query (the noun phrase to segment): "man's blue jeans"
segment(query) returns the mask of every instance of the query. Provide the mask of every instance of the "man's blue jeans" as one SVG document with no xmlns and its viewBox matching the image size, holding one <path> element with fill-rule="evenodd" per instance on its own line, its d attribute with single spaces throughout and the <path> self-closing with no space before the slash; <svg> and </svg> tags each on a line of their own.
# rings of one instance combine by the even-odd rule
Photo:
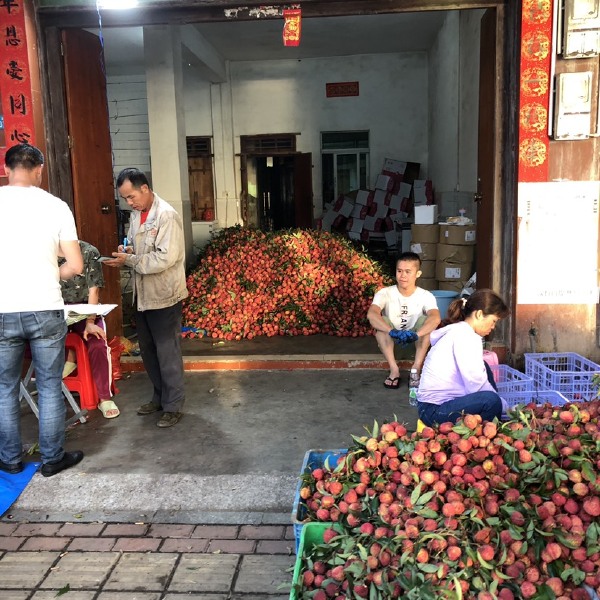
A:
<svg viewBox="0 0 600 600">
<path fill-rule="evenodd" d="M 495 418 L 500 419 L 502 412 L 502 402 L 497 392 L 487 391 L 480 391 L 450 400 L 440 405 L 418 402 L 418 409 L 419 419 L 426 425 L 430 426 L 447 422 L 455 422 L 464 414 L 478 414 L 482 416 L 483 420 L 491 421 Z M 497 389 L 490 367 L 484 362 L 489 381 L 496 391 Z"/>
<path fill-rule="evenodd" d="M 62 373 L 65 357 L 65 340 L 67 329 L 63 310 L 58 310 L 47 311 L 12 313 L 0 313 L 0 460 L 8 464 L 18 463 L 21 459 L 22 451 L 20 417 L 19 392 L 25 348 L 28 342 L 31 351 L 38 393 L 39 419 L 39 445 L 43 463 L 52 463 L 62 460 L 64 454 L 65 424 L 66 411 L 62 391 Z"/>
</svg>

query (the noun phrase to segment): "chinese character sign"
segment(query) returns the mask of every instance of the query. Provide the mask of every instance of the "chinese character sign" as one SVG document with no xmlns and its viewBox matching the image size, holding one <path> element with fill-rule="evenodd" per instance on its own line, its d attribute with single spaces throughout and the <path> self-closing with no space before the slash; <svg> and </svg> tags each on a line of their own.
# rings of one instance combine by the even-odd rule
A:
<svg viewBox="0 0 600 600">
<path fill-rule="evenodd" d="M 0 131 L 0 145 L 8 147 L 18 143 L 35 143 L 34 139 L 31 84 L 25 27 L 24 0 L 0 0 L 0 43 L 2 47 L 0 54 L 1 58 L 0 71 L 1 122 L 4 127 Z"/>
</svg>

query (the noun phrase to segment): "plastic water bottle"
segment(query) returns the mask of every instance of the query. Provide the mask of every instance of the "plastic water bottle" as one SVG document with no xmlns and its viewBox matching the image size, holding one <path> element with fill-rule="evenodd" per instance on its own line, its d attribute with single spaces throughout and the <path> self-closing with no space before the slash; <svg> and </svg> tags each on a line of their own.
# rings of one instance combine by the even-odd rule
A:
<svg viewBox="0 0 600 600">
<path fill-rule="evenodd" d="M 409 406 L 417 406 L 418 401 L 417 400 L 417 393 L 419 378 L 417 369 L 412 368 L 410 372 L 409 383 Z"/>
</svg>

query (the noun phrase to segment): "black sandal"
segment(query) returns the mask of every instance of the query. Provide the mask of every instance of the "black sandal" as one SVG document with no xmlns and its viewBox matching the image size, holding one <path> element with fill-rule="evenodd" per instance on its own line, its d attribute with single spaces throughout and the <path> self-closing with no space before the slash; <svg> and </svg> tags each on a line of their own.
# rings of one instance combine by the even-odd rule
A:
<svg viewBox="0 0 600 600">
<path fill-rule="evenodd" d="M 400 377 L 399 376 L 394 378 L 388 376 L 384 382 L 383 386 L 389 389 L 398 389 L 399 387 L 400 381 Z"/>
</svg>

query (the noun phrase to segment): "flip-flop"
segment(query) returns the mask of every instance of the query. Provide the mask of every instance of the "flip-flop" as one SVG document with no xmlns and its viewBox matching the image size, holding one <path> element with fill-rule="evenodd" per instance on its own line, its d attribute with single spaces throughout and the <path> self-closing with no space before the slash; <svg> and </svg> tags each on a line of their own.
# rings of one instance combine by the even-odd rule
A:
<svg viewBox="0 0 600 600">
<path fill-rule="evenodd" d="M 111 400 L 104 400 L 98 404 L 98 408 L 102 413 L 105 418 L 109 419 L 118 417 L 121 414 L 116 404 Z M 115 411 L 116 409 L 116 414 L 106 414 L 110 411 Z"/>
<path fill-rule="evenodd" d="M 398 389 L 399 387 L 400 381 L 400 377 L 397 377 L 393 378 L 388 376 L 384 382 L 383 386 L 389 389 Z"/>
</svg>

